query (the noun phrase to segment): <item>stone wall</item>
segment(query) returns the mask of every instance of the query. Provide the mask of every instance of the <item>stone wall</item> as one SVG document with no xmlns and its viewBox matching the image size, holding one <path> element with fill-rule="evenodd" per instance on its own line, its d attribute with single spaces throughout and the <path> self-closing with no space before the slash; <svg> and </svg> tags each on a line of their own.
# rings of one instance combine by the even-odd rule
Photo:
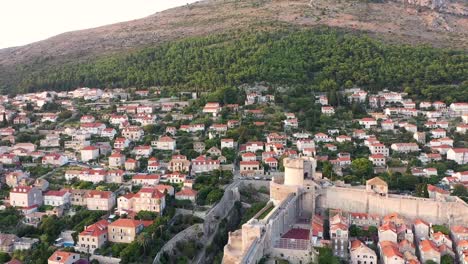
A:
<svg viewBox="0 0 468 264">
<path fill-rule="evenodd" d="M 468 224 L 468 206 L 462 201 L 456 199 L 452 202 L 437 201 L 430 199 L 396 195 L 389 195 L 388 197 L 366 192 L 364 189 L 352 188 L 330 187 L 324 189 L 318 199 L 318 206 L 321 208 L 332 208 L 341 209 L 346 211 L 368 213 L 383 215 L 396 212 L 410 219 L 421 218 L 436 224 Z"/>
<path fill-rule="evenodd" d="M 90 260 L 96 260 L 101 264 L 119 264 L 121 260 L 119 258 L 115 258 L 109 257 L 98 255 L 91 255 Z"/>
<path fill-rule="evenodd" d="M 175 235 L 172 239 L 165 243 L 164 245 L 153 260 L 153 264 L 155 264 L 159 263 L 159 260 L 163 252 L 171 252 L 178 242 L 192 240 L 190 239 L 197 240 L 202 234 L 202 224 L 194 224 Z"/>
<path fill-rule="evenodd" d="M 206 238 L 213 234 L 219 223 L 220 219 L 224 218 L 229 212 L 233 207 L 236 201 L 240 201 L 240 196 L 239 189 L 240 182 L 234 182 L 225 188 L 223 197 L 205 216 L 203 228 L 204 236 Z"/>
</svg>

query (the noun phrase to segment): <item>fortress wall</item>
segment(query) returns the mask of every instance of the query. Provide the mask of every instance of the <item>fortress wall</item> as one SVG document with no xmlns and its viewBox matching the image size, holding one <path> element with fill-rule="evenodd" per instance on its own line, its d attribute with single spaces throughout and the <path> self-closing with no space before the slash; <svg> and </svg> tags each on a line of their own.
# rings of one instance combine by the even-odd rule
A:
<svg viewBox="0 0 468 264">
<path fill-rule="evenodd" d="M 410 219 L 421 218 L 436 224 L 445 224 L 449 223 L 464 224 L 468 224 L 468 206 L 461 202 L 449 202 L 437 201 L 429 199 L 392 195 L 386 197 L 366 192 L 364 189 L 355 189 L 347 188 L 331 187 L 324 190 L 318 206 L 324 208 L 334 208 L 352 212 L 370 213 L 384 215 L 396 212 Z"/>
</svg>

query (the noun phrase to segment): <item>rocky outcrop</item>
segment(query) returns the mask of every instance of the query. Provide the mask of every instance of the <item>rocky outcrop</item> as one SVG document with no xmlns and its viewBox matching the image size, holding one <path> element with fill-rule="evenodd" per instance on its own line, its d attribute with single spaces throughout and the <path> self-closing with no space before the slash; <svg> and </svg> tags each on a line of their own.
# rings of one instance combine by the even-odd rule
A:
<svg viewBox="0 0 468 264">
<path fill-rule="evenodd" d="M 406 3 L 412 5 L 423 7 L 427 7 L 433 9 L 440 9 L 445 7 L 449 4 L 449 0 L 398 0 L 401 2 Z"/>
</svg>

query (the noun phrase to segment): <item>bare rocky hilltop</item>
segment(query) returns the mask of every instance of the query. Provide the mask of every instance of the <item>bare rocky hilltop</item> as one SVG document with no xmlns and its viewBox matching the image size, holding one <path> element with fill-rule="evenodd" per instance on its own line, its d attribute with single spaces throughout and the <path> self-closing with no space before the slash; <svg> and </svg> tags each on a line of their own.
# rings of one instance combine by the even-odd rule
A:
<svg viewBox="0 0 468 264">
<path fill-rule="evenodd" d="M 434 46 L 464 49 L 468 48 L 468 29 L 467 2 L 463 0 L 459 1 L 437 0 L 398 0 L 394 1 L 364 0 L 205 0 L 188 5 L 171 9 L 140 19 L 84 30 L 65 33 L 48 39 L 27 45 L 0 50 L 0 67 L 5 71 L 11 72 L 17 66 L 26 66 L 30 63 L 55 63 L 92 57 L 99 55 L 141 48 L 147 46 L 191 36 L 199 36 L 231 30 L 250 28 L 266 29 L 279 24 L 307 27 L 321 25 L 363 31 L 392 42 L 416 43 L 426 43 Z"/>
</svg>

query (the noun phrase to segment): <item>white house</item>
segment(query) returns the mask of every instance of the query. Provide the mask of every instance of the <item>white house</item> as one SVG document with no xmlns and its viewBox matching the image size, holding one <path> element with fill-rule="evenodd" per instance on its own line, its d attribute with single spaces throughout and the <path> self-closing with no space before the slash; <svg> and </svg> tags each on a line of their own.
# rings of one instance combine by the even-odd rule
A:
<svg viewBox="0 0 468 264">
<path fill-rule="evenodd" d="M 369 160 L 373 163 L 374 166 L 381 167 L 385 166 L 386 162 L 386 159 L 384 155 L 382 154 L 374 154 L 369 156 Z"/>
<path fill-rule="evenodd" d="M 335 109 L 331 106 L 322 106 L 321 109 L 321 113 L 325 115 L 333 115 L 335 113 Z"/>
<path fill-rule="evenodd" d="M 366 129 L 370 129 L 373 126 L 377 126 L 377 121 L 373 118 L 363 118 L 359 120 L 359 123 L 362 127 L 363 125 Z"/>
<path fill-rule="evenodd" d="M 458 103 L 452 103 L 450 106 L 450 110 L 455 114 L 459 116 L 461 116 L 465 114 L 468 114 L 468 103 L 464 102 L 460 102 Z"/>
<path fill-rule="evenodd" d="M 229 148 L 230 149 L 234 148 L 234 140 L 230 138 L 226 139 L 221 139 L 221 149 L 225 148 Z"/>
<path fill-rule="evenodd" d="M 202 155 L 193 160 L 192 158 L 192 172 L 195 173 L 200 173 L 209 172 L 220 169 L 220 161 L 218 160 L 214 160 L 203 155 Z"/>
<path fill-rule="evenodd" d="M 373 143 L 369 145 L 369 149 L 371 154 L 373 155 L 377 154 L 381 154 L 385 157 L 389 156 L 389 150 L 384 144 L 380 143 Z"/>
<path fill-rule="evenodd" d="M 448 150 L 447 155 L 447 160 L 452 160 L 459 164 L 467 164 L 468 162 L 468 148 L 452 148 Z"/>
<path fill-rule="evenodd" d="M 87 161 L 96 159 L 99 157 L 100 153 L 100 152 L 99 148 L 92 146 L 86 146 L 88 147 L 84 147 L 81 151 L 81 159 L 83 162 L 87 162 Z"/>
<path fill-rule="evenodd" d="M 153 141 L 152 140 L 151 145 L 157 149 L 162 150 L 169 150 L 174 151 L 176 148 L 176 140 L 175 140 L 170 137 L 166 136 L 163 136 L 158 139 L 159 140 Z"/>
<path fill-rule="evenodd" d="M 415 143 L 395 143 L 391 145 L 391 149 L 396 152 L 400 152 L 404 153 L 415 152 L 419 151 L 419 146 Z"/>
<path fill-rule="evenodd" d="M 42 159 L 42 163 L 43 165 L 62 166 L 68 163 L 68 158 L 64 155 L 59 154 L 55 153 L 50 153 L 45 155 L 44 155 Z"/>
<path fill-rule="evenodd" d="M 202 112 L 205 113 L 209 113 L 213 115 L 215 117 L 221 111 L 221 107 L 219 103 L 217 102 L 208 102 L 204 107 Z"/>
<path fill-rule="evenodd" d="M 50 190 L 46 192 L 45 192 L 43 196 L 44 203 L 45 205 L 56 206 L 64 206 L 69 204 L 70 202 L 71 193 L 67 190 L 63 190 L 59 191 Z"/>
</svg>

